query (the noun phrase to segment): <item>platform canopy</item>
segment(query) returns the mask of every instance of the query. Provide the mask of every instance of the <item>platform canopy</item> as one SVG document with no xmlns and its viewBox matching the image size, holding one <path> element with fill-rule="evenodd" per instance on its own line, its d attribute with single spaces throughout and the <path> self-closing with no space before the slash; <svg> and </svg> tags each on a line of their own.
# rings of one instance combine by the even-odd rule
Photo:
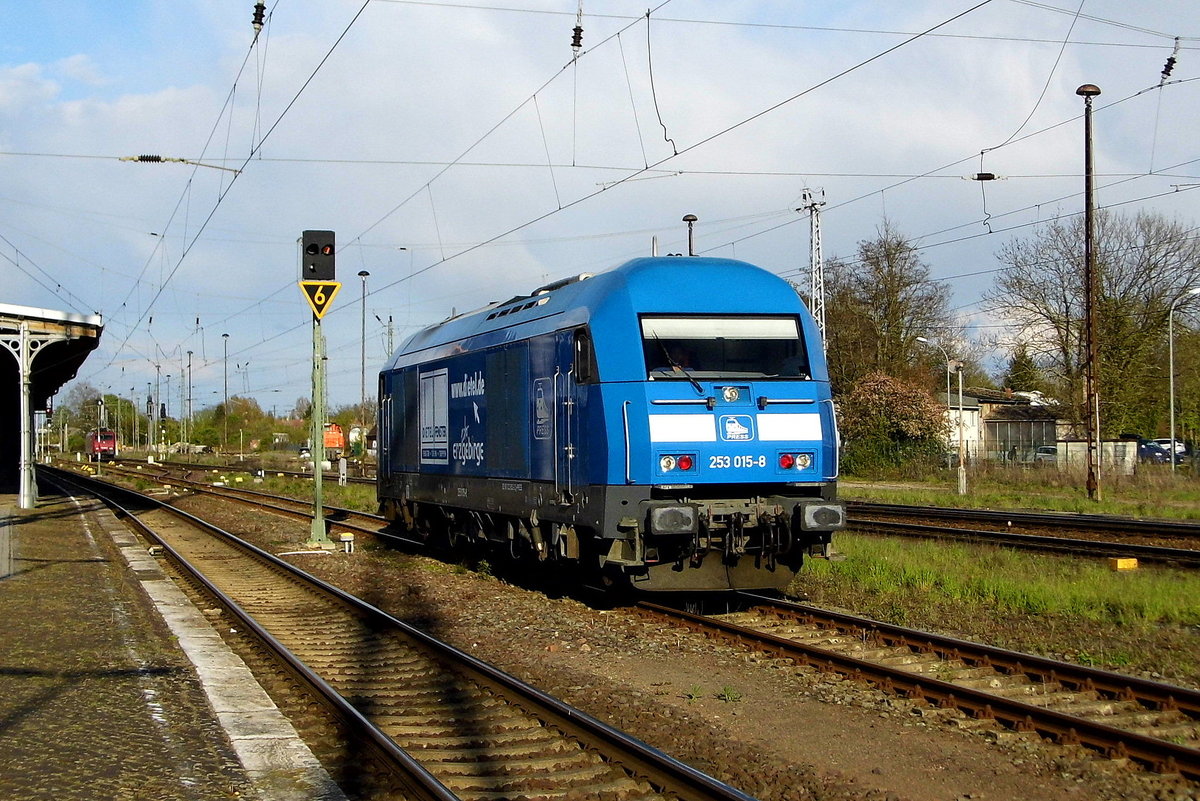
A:
<svg viewBox="0 0 1200 801">
<path fill-rule="evenodd" d="M 35 410 L 46 409 L 49 399 L 68 381 L 74 377 L 90 352 L 98 346 L 103 327 L 102 317 L 0 303 L 0 345 L 12 355 L 12 359 L 0 357 L 0 484 L 10 485 L 16 478 L 21 508 L 32 508 L 36 501 L 36 490 L 33 480 L 34 435 L 33 414 Z"/>
</svg>

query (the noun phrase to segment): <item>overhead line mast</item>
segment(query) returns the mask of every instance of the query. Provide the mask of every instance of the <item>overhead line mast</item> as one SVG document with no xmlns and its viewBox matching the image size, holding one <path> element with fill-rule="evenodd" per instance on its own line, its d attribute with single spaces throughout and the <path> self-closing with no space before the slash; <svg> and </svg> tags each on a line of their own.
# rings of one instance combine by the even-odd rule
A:
<svg viewBox="0 0 1200 801">
<path fill-rule="evenodd" d="M 826 203 L 823 189 L 815 190 L 820 193 L 819 200 L 812 190 L 804 189 L 802 195 L 803 206 L 796 211 L 808 211 L 810 218 L 810 268 L 811 278 L 809 307 L 824 343 L 826 330 L 825 299 L 821 234 L 819 208 Z"/>
</svg>

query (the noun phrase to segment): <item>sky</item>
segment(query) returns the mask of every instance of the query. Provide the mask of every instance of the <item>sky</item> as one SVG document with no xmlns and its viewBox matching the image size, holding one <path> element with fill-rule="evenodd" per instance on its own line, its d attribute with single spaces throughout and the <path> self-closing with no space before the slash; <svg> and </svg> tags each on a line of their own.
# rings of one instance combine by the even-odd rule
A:
<svg viewBox="0 0 1200 801">
<path fill-rule="evenodd" d="M 548 0 L 271 0 L 256 39 L 251 0 L 59 0 L 0 7 L 0 270 L 0 303 L 103 315 L 105 333 L 76 380 L 141 402 L 154 382 L 173 417 L 184 411 L 189 379 L 195 411 L 239 394 L 283 415 L 311 393 L 312 314 L 299 288 L 299 236 L 306 228 L 336 231 L 339 292 L 322 321 L 329 359 L 329 402 L 338 407 L 374 395 L 375 374 L 393 347 L 423 326 L 577 273 L 601 271 L 643 254 L 687 251 L 684 214 L 695 214 L 698 253 L 747 260 L 808 287 L 810 239 L 806 192 L 819 199 L 823 256 L 848 258 L 886 222 L 917 245 L 933 279 L 950 287 L 953 312 L 975 339 L 1002 339 L 1012 331 L 983 308 L 1001 247 L 1049 220 L 1083 212 L 1083 83 L 1101 87 L 1093 103 L 1096 205 L 1121 214 L 1158 213 L 1189 228 L 1200 225 L 1200 9 L 1195 0 L 914 0 L 910 2 L 783 0 L 650 0 Z M 581 10 L 582 47 L 571 48 Z"/>
</svg>

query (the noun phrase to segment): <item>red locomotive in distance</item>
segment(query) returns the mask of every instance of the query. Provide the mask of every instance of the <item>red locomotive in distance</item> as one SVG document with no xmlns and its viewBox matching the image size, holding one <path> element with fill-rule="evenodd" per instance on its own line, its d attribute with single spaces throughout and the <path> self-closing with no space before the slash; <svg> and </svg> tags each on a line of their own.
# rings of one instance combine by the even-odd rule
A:
<svg viewBox="0 0 1200 801">
<path fill-rule="evenodd" d="M 88 431 L 85 437 L 85 452 L 89 461 L 106 461 L 115 459 L 118 454 L 118 447 L 116 434 L 113 430 L 104 428 Z"/>
<path fill-rule="evenodd" d="M 325 423 L 323 437 L 326 458 L 330 460 L 336 460 L 345 452 L 346 446 L 346 441 L 344 432 L 341 426 L 337 423 L 329 422 L 331 423 Z"/>
</svg>

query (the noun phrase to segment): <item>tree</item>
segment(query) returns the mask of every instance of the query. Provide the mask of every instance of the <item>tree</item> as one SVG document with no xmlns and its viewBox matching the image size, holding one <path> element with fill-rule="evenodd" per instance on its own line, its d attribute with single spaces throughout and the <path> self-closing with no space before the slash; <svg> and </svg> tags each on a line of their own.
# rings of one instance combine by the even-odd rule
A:
<svg viewBox="0 0 1200 801">
<path fill-rule="evenodd" d="M 827 353 L 832 383 L 836 393 L 848 393 L 864 375 L 880 372 L 898 376 L 917 377 L 919 369 L 913 362 L 918 352 L 917 336 L 940 332 L 945 339 L 952 339 L 957 332 L 949 315 L 949 288 L 930 282 L 928 266 L 922 262 L 916 248 L 885 220 L 875 239 L 859 242 L 857 259 L 853 261 L 831 260 L 826 266 Z"/>
<path fill-rule="evenodd" d="M 943 404 L 936 402 L 927 388 L 914 381 L 901 379 L 881 373 L 871 373 L 858 380 L 852 390 L 839 399 L 839 428 L 843 441 L 842 461 L 847 471 L 859 473 L 886 467 L 897 467 L 915 458 L 937 459 L 945 448 L 948 421 Z"/>
<path fill-rule="evenodd" d="M 68 410 L 76 424 L 91 428 L 95 427 L 98 423 L 98 402 L 102 397 L 102 393 L 93 385 L 86 381 L 79 381 L 72 384 L 59 408 Z"/>
<path fill-rule="evenodd" d="M 1170 305 L 1178 299 L 1180 312 L 1199 308 L 1196 296 L 1183 297 L 1188 287 L 1200 285 L 1200 241 L 1192 230 L 1159 215 L 1142 212 L 1131 218 L 1105 213 L 1097 214 L 1094 238 L 1099 289 L 1096 301 L 1098 354 L 1097 389 L 1101 404 L 1101 433 L 1108 438 L 1127 431 L 1147 433 L 1164 428 L 1167 415 L 1166 331 Z M 1076 420 L 1084 419 L 1084 374 L 1086 367 L 1083 250 L 1083 220 L 1049 221 L 1027 240 L 1015 240 L 1003 247 L 997 257 L 1005 266 L 986 296 L 991 310 L 1015 323 L 1011 344 L 1023 343 L 1031 357 L 1043 367 L 1050 393 L 1075 409 Z"/>
<path fill-rule="evenodd" d="M 1025 343 L 1017 343 L 1014 348 L 1006 370 L 1001 380 L 1003 386 L 1012 390 L 1025 392 L 1044 391 L 1044 379 L 1040 368 Z"/>
<path fill-rule="evenodd" d="M 309 398 L 302 396 L 297 398 L 293 409 L 292 416 L 298 419 L 309 419 L 312 411 L 313 404 Z"/>
</svg>

